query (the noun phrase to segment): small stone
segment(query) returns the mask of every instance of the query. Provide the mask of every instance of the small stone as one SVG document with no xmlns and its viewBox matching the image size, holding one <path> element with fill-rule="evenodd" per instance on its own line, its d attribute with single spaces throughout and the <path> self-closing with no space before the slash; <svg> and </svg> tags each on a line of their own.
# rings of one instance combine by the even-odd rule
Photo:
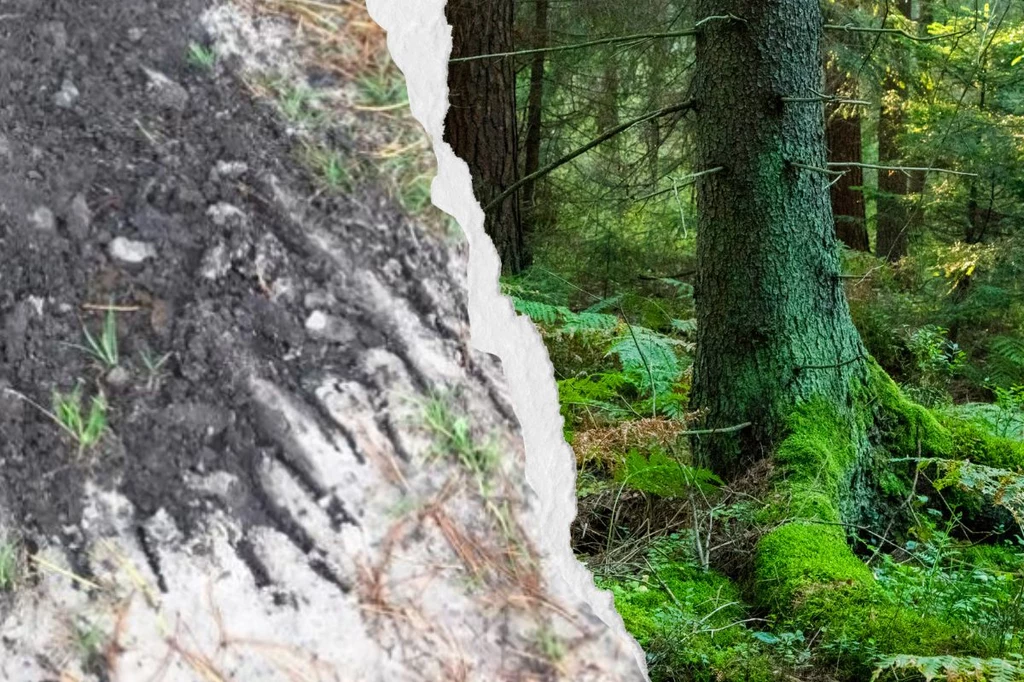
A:
<svg viewBox="0 0 1024 682">
<path fill-rule="evenodd" d="M 157 254 L 154 246 L 150 243 L 128 239 L 124 237 L 116 237 L 110 243 L 108 249 L 110 256 L 114 259 L 133 264 L 139 264 L 150 258 L 155 258 Z"/>
<path fill-rule="evenodd" d="M 68 37 L 66 27 L 64 23 L 59 21 L 45 23 L 41 28 L 43 32 L 50 40 L 54 48 L 58 52 L 63 52 L 67 49 Z"/>
<path fill-rule="evenodd" d="M 231 264 L 231 258 L 224 244 L 218 243 L 207 250 L 202 260 L 200 268 L 200 275 L 204 278 L 210 280 L 216 280 L 224 276 L 229 271 Z"/>
<path fill-rule="evenodd" d="M 309 334 L 315 338 L 342 344 L 351 343 L 356 337 L 355 329 L 347 320 L 329 315 L 319 310 L 315 310 L 306 318 L 305 327 Z"/>
<path fill-rule="evenodd" d="M 28 219 L 31 226 L 41 231 L 51 232 L 55 230 L 56 226 L 56 220 L 52 211 L 48 208 L 44 206 L 39 206 L 29 215 Z"/>
<path fill-rule="evenodd" d="M 131 42 L 136 43 L 140 41 L 143 37 L 145 33 L 145 30 L 139 27 L 132 27 L 128 29 L 127 36 Z"/>
<path fill-rule="evenodd" d="M 144 67 L 144 71 L 149 79 L 151 89 L 156 102 L 166 108 L 181 112 L 186 109 L 189 101 L 189 93 L 185 88 L 162 73 Z"/>
<path fill-rule="evenodd" d="M 248 166 L 245 162 L 237 161 L 218 161 L 216 165 L 211 170 L 209 175 L 211 182 L 217 182 L 223 180 L 234 180 L 239 178 L 246 174 L 249 170 Z"/>
<path fill-rule="evenodd" d="M 208 207 L 207 214 L 211 218 L 215 225 L 224 226 L 232 219 L 237 219 L 240 223 L 244 218 L 244 214 L 242 210 L 232 204 L 221 202 Z"/>
<path fill-rule="evenodd" d="M 80 240 L 85 239 L 88 235 L 92 219 L 92 215 L 85 197 L 81 192 L 75 195 L 70 204 L 67 217 L 67 223 L 68 229 L 72 236 Z"/>
<path fill-rule="evenodd" d="M 56 106 L 66 109 L 71 108 L 80 96 L 80 92 L 72 81 L 66 78 L 63 82 L 61 88 L 54 96 L 54 102 Z"/>
<path fill-rule="evenodd" d="M 305 326 L 307 330 L 313 333 L 320 333 L 327 329 L 328 321 L 327 315 L 322 311 L 316 310 L 310 314 L 305 323 Z"/>
<path fill-rule="evenodd" d="M 130 373 L 124 367 L 118 366 L 110 370 L 106 376 L 106 383 L 112 387 L 117 388 L 122 388 L 126 386 L 130 383 L 131 379 Z"/>
</svg>

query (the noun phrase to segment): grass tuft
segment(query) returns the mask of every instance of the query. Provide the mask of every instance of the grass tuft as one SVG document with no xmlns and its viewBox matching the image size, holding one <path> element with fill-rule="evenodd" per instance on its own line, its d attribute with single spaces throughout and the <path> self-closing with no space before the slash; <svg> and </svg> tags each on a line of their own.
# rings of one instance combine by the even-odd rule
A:
<svg viewBox="0 0 1024 682">
<path fill-rule="evenodd" d="M 83 398 L 80 384 L 70 393 L 55 392 L 53 400 L 53 418 L 75 441 L 79 446 L 79 456 L 99 443 L 107 429 L 107 403 L 102 394 L 93 397 L 89 403 L 88 412 L 84 411 Z"/>
<path fill-rule="evenodd" d="M 113 309 L 108 309 L 100 335 L 97 339 L 84 325 L 83 330 L 87 345 L 83 348 L 103 366 L 109 369 L 119 366 L 119 353 L 116 316 Z"/>
</svg>

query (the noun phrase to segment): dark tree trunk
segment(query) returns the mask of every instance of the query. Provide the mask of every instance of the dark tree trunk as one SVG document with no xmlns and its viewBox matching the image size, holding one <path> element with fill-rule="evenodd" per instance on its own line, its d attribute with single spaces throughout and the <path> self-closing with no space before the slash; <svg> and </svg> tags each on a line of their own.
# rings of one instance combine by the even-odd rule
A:
<svg viewBox="0 0 1024 682">
<path fill-rule="evenodd" d="M 819 0 L 697 0 L 696 16 L 739 15 L 745 22 L 708 22 L 698 37 L 694 92 L 697 99 L 697 169 L 725 167 L 698 184 L 698 215 L 696 305 L 698 332 L 692 403 L 708 429 L 751 423 L 738 431 L 701 437 L 694 445 L 698 459 L 728 477 L 741 472 L 750 461 L 771 454 L 785 431 L 785 422 L 797 403 L 818 397 L 834 405 L 849 405 L 852 379 L 865 371 L 862 345 L 851 320 L 840 278 L 840 264 L 829 197 L 829 175 L 794 164 L 822 168 L 826 163 L 823 105 L 817 102 L 785 103 L 784 96 L 807 96 L 823 88 Z"/>
<path fill-rule="evenodd" d="M 540 161 L 543 103 L 543 95 L 545 71 L 545 53 L 539 52 L 532 58 L 530 84 L 527 107 L 527 120 L 525 145 L 524 178 L 540 169 Z M 523 229 L 526 240 L 535 231 L 537 220 L 536 182 L 529 182 L 522 187 L 523 207 Z M 535 34 L 534 47 L 539 48 L 546 47 L 548 40 L 548 0 L 536 0 L 535 13 Z"/>
<path fill-rule="evenodd" d="M 517 136 L 515 97 L 515 75 L 512 59 L 488 59 L 450 64 L 448 79 L 450 105 L 445 124 L 445 141 L 451 145 L 455 153 L 469 165 L 477 198 L 484 207 L 518 179 Z M 513 50 L 513 0 L 449 0 L 445 12 L 453 33 L 453 58 Z M 502 262 L 502 271 L 507 274 L 517 273 L 529 264 L 517 194 L 513 194 L 488 212 L 485 228 L 494 243 Z"/>
<path fill-rule="evenodd" d="M 869 251 L 869 241 L 867 229 L 864 198 L 861 188 L 863 184 L 863 174 L 860 168 L 850 168 L 846 173 L 835 181 L 830 190 L 831 201 L 835 222 L 836 237 L 849 248 L 861 251 Z M 829 104 L 826 108 L 826 137 L 830 161 L 847 161 L 858 162 L 862 161 L 861 116 L 855 108 Z M 847 98 L 856 94 L 856 84 L 844 73 L 840 71 L 830 62 L 827 72 L 827 93 Z"/>
<path fill-rule="evenodd" d="M 910 214 L 907 209 L 906 198 L 910 187 L 908 175 L 901 171 L 879 171 L 878 180 L 876 255 L 895 263 L 908 253 L 910 223 Z M 880 162 L 884 165 L 898 165 L 903 157 L 898 138 L 903 130 L 905 122 L 903 107 L 905 96 L 905 88 L 901 74 L 890 69 L 884 83 L 878 129 L 878 151 Z M 895 5 L 908 18 L 911 14 L 911 3 L 907 0 L 901 0 Z"/>
</svg>

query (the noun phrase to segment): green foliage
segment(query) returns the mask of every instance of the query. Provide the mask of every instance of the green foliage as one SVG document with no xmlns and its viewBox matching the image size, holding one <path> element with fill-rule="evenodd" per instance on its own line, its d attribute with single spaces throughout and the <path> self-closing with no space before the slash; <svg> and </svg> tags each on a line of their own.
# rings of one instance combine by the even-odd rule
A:
<svg viewBox="0 0 1024 682">
<path fill-rule="evenodd" d="M 87 327 L 83 327 L 83 331 L 87 344 L 85 348 L 101 365 L 109 369 L 115 367 L 119 364 L 119 353 L 116 315 L 112 308 L 107 311 L 101 333 L 99 337 L 94 337 Z"/>
<path fill-rule="evenodd" d="M 1015 682 L 1024 678 L 1024 659 L 1019 654 L 1006 659 L 996 658 L 983 659 L 975 657 L 898 655 L 882 658 L 878 663 L 871 679 L 878 680 L 885 672 L 908 671 L 918 672 L 928 682 L 939 679 L 949 682 Z"/>
<path fill-rule="evenodd" d="M 88 413 L 84 412 L 82 391 L 80 383 L 71 393 L 66 394 L 55 392 L 53 398 L 53 415 L 58 424 L 75 440 L 79 447 L 79 456 L 99 443 L 107 429 L 107 402 L 102 394 L 94 395 L 89 402 Z"/>
<path fill-rule="evenodd" d="M 425 425 L 435 436 L 434 456 L 452 458 L 476 479 L 482 491 L 486 491 L 489 477 L 499 462 L 500 454 L 492 443 L 479 444 L 472 432 L 471 426 L 467 417 L 456 412 L 451 395 L 436 393 L 428 399 L 423 407 L 422 417 Z"/>
<path fill-rule="evenodd" d="M 193 66 L 206 71 L 212 70 L 216 63 L 217 57 L 216 51 L 212 48 L 208 47 L 196 42 L 191 42 L 188 47 L 187 52 L 187 61 Z"/>
<path fill-rule="evenodd" d="M 774 647 L 764 642 L 744 626 L 745 609 L 738 590 L 727 578 L 712 571 L 704 571 L 687 559 L 690 549 L 684 537 L 672 535 L 659 539 L 648 549 L 643 568 L 631 577 L 598 578 L 598 586 L 611 591 L 627 629 L 647 651 L 650 676 L 653 682 L 672 682 L 676 680 L 691 680 L 697 682 L 768 682 L 775 679 L 770 654 Z"/>
<path fill-rule="evenodd" d="M 628 487 L 666 498 L 686 498 L 698 489 L 707 492 L 724 484 L 714 473 L 706 469 L 687 465 L 674 458 L 659 452 L 652 452 L 646 456 L 634 449 L 627 453 L 623 463 L 615 472 L 615 479 Z"/>
<path fill-rule="evenodd" d="M 16 542 L 9 540 L 0 541 L 0 591 L 8 592 L 16 589 L 20 574 L 20 566 L 19 557 L 20 549 Z"/>
</svg>

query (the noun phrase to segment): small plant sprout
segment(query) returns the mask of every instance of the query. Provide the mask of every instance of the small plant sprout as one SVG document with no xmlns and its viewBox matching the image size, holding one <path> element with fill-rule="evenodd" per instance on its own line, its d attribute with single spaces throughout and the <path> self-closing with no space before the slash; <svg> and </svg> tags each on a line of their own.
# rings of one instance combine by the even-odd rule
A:
<svg viewBox="0 0 1024 682">
<path fill-rule="evenodd" d="M 83 412 L 83 399 L 80 383 L 71 393 L 65 394 L 58 392 L 54 393 L 52 418 L 75 440 L 79 447 L 79 456 L 97 444 L 102 438 L 107 428 L 107 402 L 101 393 L 90 400 L 87 414 Z"/>
<path fill-rule="evenodd" d="M 216 52 L 213 49 L 196 42 L 191 42 L 188 47 L 187 56 L 187 61 L 193 66 L 207 71 L 212 70 L 215 65 L 217 58 Z"/>
<path fill-rule="evenodd" d="M 19 548 L 16 542 L 9 540 L 0 541 L 0 591 L 10 592 L 16 589 L 19 572 Z"/>
<path fill-rule="evenodd" d="M 150 349 L 147 348 L 140 351 L 140 358 L 147 371 L 147 390 L 153 390 L 162 375 L 164 366 L 173 353 L 167 353 L 159 357 L 155 356 Z"/>
<path fill-rule="evenodd" d="M 96 338 L 84 325 L 83 330 L 87 345 L 83 348 L 103 366 L 110 370 L 119 365 L 119 357 L 116 314 L 112 308 L 107 311 L 100 337 Z"/>
<path fill-rule="evenodd" d="M 475 442 L 468 419 L 463 416 L 456 415 L 446 395 L 435 394 L 424 404 L 423 417 L 426 426 L 437 438 L 433 455 L 452 457 L 464 468 L 472 474 L 479 484 L 482 493 L 486 493 L 488 487 L 487 480 L 497 464 L 499 455 L 495 447 L 491 444 L 481 445 Z"/>
</svg>

